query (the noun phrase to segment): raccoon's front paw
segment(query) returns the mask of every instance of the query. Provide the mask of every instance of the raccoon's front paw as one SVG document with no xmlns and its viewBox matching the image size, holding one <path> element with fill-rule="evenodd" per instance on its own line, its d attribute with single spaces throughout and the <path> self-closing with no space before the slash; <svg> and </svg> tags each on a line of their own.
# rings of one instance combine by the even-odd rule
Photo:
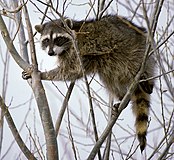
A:
<svg viewBox="0 0 174 160">
<path fill-rule="evenodd" d="M 22 72 L 22 78 L 25 80 L 29 79 L 30 77 L 31 79 L 31 75 L 34 69 L 34 68 L 31 64 L 31 66 L 27 68 L 27 69 Z"/>
<path fill-rule="evenodd" d="M 111 116 L 115 117 L 118 113 L 118 109 L 119 109 L 120 102 L 117 103 L 112 106 Z"/>
</svg>

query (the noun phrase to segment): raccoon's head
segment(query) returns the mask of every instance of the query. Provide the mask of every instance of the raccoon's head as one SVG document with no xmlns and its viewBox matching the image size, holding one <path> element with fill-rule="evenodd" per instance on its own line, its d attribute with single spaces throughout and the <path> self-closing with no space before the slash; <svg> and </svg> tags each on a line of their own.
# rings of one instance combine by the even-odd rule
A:
<svg viewBox="0 0 174 160">
<path fill-rule="evenodd" d="M 59 18 L 58 20 L 54 20 L 46 23 L 42 25 L 36 25 L 35 27 L 36 31 L 40 33 L 41 35 L 41 46 L 43 50 L 47 50 L 48 54 L 48 55 L 53 56 L 59 56 L 68 52 L 72 44 L 71 40 L 71 36 L 67 33 L 65 28 L 61 20 Z M 65 21 L 67 24 L 71 29 L 72 24 L 70 20 L 68 19 Z"/>
</svg>

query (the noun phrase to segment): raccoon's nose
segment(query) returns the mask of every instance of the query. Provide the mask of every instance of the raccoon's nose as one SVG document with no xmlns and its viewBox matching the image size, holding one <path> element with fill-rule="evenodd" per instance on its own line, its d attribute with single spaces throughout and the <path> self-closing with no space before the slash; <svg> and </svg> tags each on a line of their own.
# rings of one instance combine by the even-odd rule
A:
<svg viewBox="0 0 174 160">
<path fill-rule="evenodd" d="M 51 56 L 55 55 L 54 51 L 51 49 L 48 51 L 48 55 Z"/>
</svg>

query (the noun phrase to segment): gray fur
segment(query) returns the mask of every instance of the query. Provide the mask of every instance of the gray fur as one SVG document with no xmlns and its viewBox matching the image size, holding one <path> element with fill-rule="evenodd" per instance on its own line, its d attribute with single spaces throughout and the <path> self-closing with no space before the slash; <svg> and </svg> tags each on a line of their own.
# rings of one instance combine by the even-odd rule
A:
<svg viewBox="0 0 174 160">
<path fill-rule="evenodd" d="M 146 34 L 145 29 L 137 26 L 122 17 L 114 16 L 106 16 L 97 21 L 93 20 L 87 21 L 71 21 L 71 29 L 75 31 L 83 67 L 86 75 L 97 73 L 108 91 L 113 95 L 121 100 L 127 91 L 127 90 L 138 71 L 142 63 L 144 54 L 146 49 Z M 42 79 L 48 78 L 53 80 L 57 80 L 61 81 L 66 80 L 72 81 L 83 77 L 82 71 L 79 60 L 72 44 L 71 37 L 67 32 L 63 24 L 59 19 L 54 21 L 51 21 L 39 27 L 36 27 L 41 34 L 41 38 L 48 35 L 51 37 L 57 33 L 57 37 L 65 37 L 70 39 L 65 43 L 62 44 L 62 53 L 55 53 L 49 54 L 58 56 L 59 67 L 49 72 L 41 73 Z M 136 128 L 141 150 L 142 152 L 146 145 L 146 137 L 149 108 L 149 94 L 152 93 L 153 85 L 153 80 L 141 83 L 132 97 L 133 104 L 133 108 L 136 118 Z M 151 55 L 147 61 L 144 73 L 141 78 L 148 78 L 153 76 L 154 72 L 154 60 Z M 49 38 L 48 45 L 50 51 L 55 46 L 53 38 Z M 45 49 L 44 43 L 42 41 L 42 48 Z"/>
</svg>

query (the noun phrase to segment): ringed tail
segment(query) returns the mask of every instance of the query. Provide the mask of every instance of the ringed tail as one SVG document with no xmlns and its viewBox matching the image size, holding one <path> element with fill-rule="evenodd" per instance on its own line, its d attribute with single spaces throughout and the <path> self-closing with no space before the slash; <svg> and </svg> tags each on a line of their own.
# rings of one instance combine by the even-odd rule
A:
<svg viewBox="0 0 174 160">
<path fill-rule="evenodd" d="M 148 119 L 150 104 L 150 94 L 143 92 L 139 86 L 135 91 L 132 97 L 133 105 L 133 114 L 134 112 L 136 119 L 135 121 L 136 133 L 140 144 L 140 148 L 141 152 L 142 153 L 146 146 L 146 137 L 148 125 Z"/>
</svg>

